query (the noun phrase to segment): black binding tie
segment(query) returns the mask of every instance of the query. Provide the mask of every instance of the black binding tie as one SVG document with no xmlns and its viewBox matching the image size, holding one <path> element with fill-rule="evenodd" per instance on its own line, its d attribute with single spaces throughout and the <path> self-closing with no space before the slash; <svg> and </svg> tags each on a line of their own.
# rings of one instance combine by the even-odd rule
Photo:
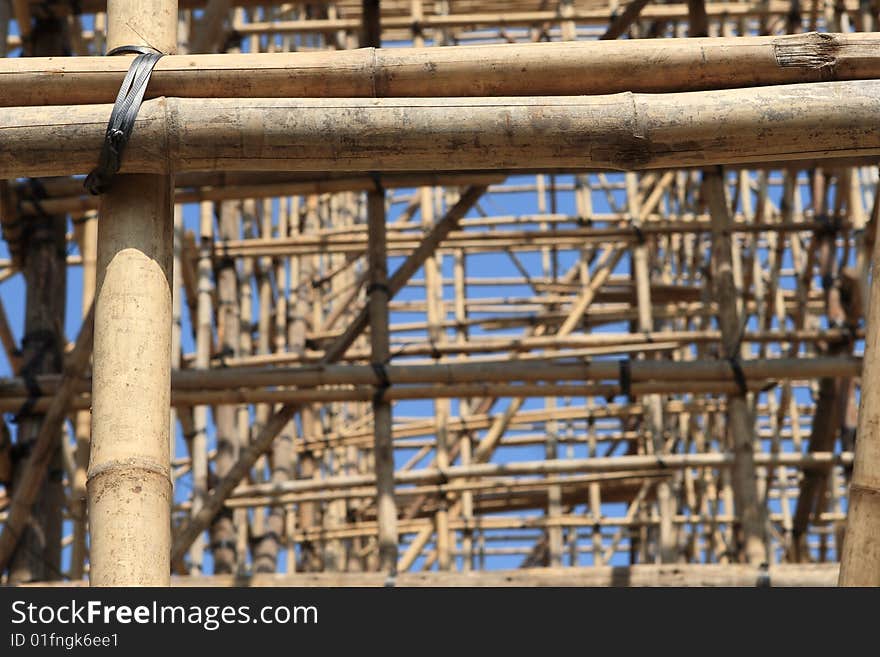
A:
<svg viewBox="0 0 880 657">
<path fill-rule="evenodd" d="M 384 363 L 379 362 L 374 363 L 370 363 L 378 379 L 378 384 L 373 399 L 373 403 L 376 404 L 380 403 L 383 399 L 385 392 L 391 385 Z"/>
<path fill-rule="evenodd" d="M 629 359 L 622 359 L 618 361 L 619 365 L 619 381 L 622 395 L 626 397 L 628 403 L 632 403 L 631 385 L 632 381 L 631 368 L 631 363 Z"/>
<path fill-rule="evenodd" d="M 92 195 L 100 195 L 108 190 L 114 176 L 120 169 L 124 150 L 130 137 L 154 67 L 163 54 L 151 48 L 142 46 L 122 46 L 106 52 L 107 56 L 129 53 L 138 54 L 133 60 L 119 90 L 108 124 L 98 164 L 89 174 L 84 182 L 84 186 Z"/>
<path fill-rule="evenodd" d="M 745 376 L 738 357 L 732 357 L 727 359 L 733 373 L 735 381 L 740 389 L 740 393 L 744 396 L 748 394 L 748 388 Z"/>
</svg>

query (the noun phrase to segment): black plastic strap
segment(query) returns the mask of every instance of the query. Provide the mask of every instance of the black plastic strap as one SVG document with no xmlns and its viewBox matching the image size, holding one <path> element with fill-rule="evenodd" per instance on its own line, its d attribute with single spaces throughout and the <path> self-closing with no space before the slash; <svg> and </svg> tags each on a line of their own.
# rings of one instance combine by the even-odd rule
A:
<svg viewBox="0 0 880 657">
<path fill-rule="evenodd" d="M 734 378 L 740 390 L 740 392 L 744 397 L 748 392 L 748 388 L 745 376 L 738 358 L 736 357 L 732 357 L 727 359 L 733 372 Z"/>
<path fill-rule="evenodd" d="M 60 361 L 59 336 L 53 331 L 47 329 L 33 331 L 24 336 L 22 340 L 22 350 L 28 350 L 36 343 L 35 350 L 30 358 L 22 367 L 19 373 L 28 391 L 28 397 L 13 417 L 12 421 L 18 423 L 23 419 L 31 415 L 36 402 L 42 395 L 42 391 L 36 379 L 36 373 L 40 369 L 47 355 L 51 355 L 55 362 L 53 363 L 54 369 L 59 369 Z"/>
<path fill-rule="evenodd" d="M 44 186 L 40 180 L 33 178 L 28 178 L 24 184 L 19 188 L 18 207 L 18 216 L 28 215 L 29 213 L 24 212 L 23 203 L 29 203 L 38 216 L 45 219 L 49 216 L 43 207 L 41 201 L 47 198 L 48 194 Z"/>
<path fill-rule="evenodd" d="M 113 178 L 120 168 L 124 151 L 129 139 L 154 67 L 163 54 L 150 48 L 139 46 L 124 46 L 108 51 L 107 56 L 129 53 L 136 53 L 118 93 L 109 121 L 101 151 L 98 165 L 91 171 L 84 182 L 84 186 L 91 194 L 98 195 L 108 190 Z"/>
<path fill-rule="evenodd" d="M 371 295 L 375 291 L 380 291 L 385 292 L 386 296 L 390 296 L 390 289 L 387 284 L 377 283 L 372 283 L 367 286 L 366 290 L 367 296 Z"/>
<path fill-rule="evenodd" d="M 391 385 L 384 363 L 373 362 L 371 365 L 378 379 L 378 383 L 376 387 L 376 391 L 372 403 L 377 404 L 381 402 L 385 392 Z"/>
<path fill-rule="evenodd" d="M 639 225 L 634 223 L 631 227 L 635 236 L 638 245 L 644 245 L 646 241 L 645 236 Z"/>
<path fill-rule="evenodd" d="M 632 403 L 631 382 L 632 384 L 631 363 L 629 359 L 623 359 L 618 361 L 619 363 L 619 381 L 621 390 L 621 394 L 627 398 L 628 403 Z"/>
</svg>

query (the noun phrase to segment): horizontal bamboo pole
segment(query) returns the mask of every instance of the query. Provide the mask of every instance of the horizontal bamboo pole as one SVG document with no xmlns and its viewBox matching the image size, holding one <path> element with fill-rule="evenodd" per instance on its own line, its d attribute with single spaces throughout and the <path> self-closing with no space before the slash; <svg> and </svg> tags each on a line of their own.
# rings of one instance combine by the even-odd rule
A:
<svg viewBox="0 0 880 657">
<path fill-rule="evenodd" d="M 622 170 L 880 154 L 880 133 L 874 127 L 880 106 L 880 79 L 671 94 L 619 94 L 608 96 L 411 99 L 153 99 L 142 106 L 121 169 L 123 173 L 160 173 L 219 170 L 329 170 L 366 171 L 522 168 L 549 166 L 577 166 Z M 0 108 L 0 177 L 68 175 L 88 171 L 97 160 L 111 107 L 102 105 Z"/>
<path fill-rule="evenodd" d="M 557 381 L 584 381 L 617 380 L 619 376 L 619 361 L 576 362 L 572 363 L 546 360 L 526 363 L 511 361 L 488 363 L 451 363 L 419 366 L 389 365 L 384 368 L 390 385 L 437 383 L 451 385 L 466 383 Z M 374 385 L 382 383 L 374 368 L 368 365 L 315 365 L 290 368 L 243 368 L 177 372 L 172 378 L 172 388 L 178 391 L 198 389 L 222 389 L 264 386 Z M 862 360 L 854 357 L 818 357 L 809 359 L 782 359 L 743 361 L 741 367 L 746 379 L 782 379 L 845 376 L 859 376 Z M 631 381 L 734 381 L 731 364 L 721 359 L 682 362 L 642 361 L 630 363 Z"/>
<path fill-rule="evenodd" d="M 285 399 L 360 399 L 362 395 L 373 394 L 366 388 L 383 384 L 373 366 L 354 364 L 317 364 L 291 367 L 248 367 L 174 371 L 172 375 L 173 403 L 251 403 L 255 400 L 278 401 Z M 591 388 L 581 385 L 572 386 L 524 385 L 539 382 L 583 381 L 589 382 L 612 381 L 612 385 L 594 389 L 592 395 L 619 390 L 620 361 L 567 362 L 549 359 L 526 361 L 464 362 L 421 365 L 387 365 L 384 369 L 390 387 L 386 392 L 390 399 L 419 398 L 423 395 L 443 394 L 443 387 L 457 386 L 444 394 L 464 397 L 464 386 L 486 391 L 506 389 L 510 393 L 522 388 L 532 394 L 538 391 L 559 389 L 580 391 L 578 395 L 591 394 Z M 731 364 L 725 360 L 695 360 L 691 361 L 633 361 L 629 365 L 631 382 L 639 389 L 725 391 L 737 383 Z M 861 357 L 818 357 L 809 359 L 787 358 L 741 361 L 744 378 L 753 385 L 760 386 L 767 380 L 792 380 L 822 377 L 858 377 L 861 371 Z M 10 405 L 28 397 L 28 387 L 22 378 L 0 379 L 0 399 Z M 52 393 L 61 377 L 46 375 L 35 378 L 43 393 Z M 363 390 L 332 389 L 318 390 L 300 390 L 295 388 L 316 388 L 322 386 L 365 386 Z M 84 393 L 89 390 L 89 380 L 80 379 L 75 392 Z M 280 386 L 293 389 L 245 391 L 249 388 L 272 388 Z M 223 393 L 212 398 L 211 392 Z"/>
<path fill-rule="evenodd" d="M 530 230 L 461 230 L 451 232 L 443 242 L 442 248 L 482 251 L 503 250 L 510 248 L 536 250 L 548 246 L 577 249 L 594 244 L 604 244 L 611 239 L 632 243 L 649 236 L 679 234 L 697 234 L 710 231 L 708 223 L 699 221 L 681 222 L 658 221 L 646 225 L 636 234 L 632 227 L 624 226 L 589 228 Z M 350 231 L 339 234 L 310 235 L 294 238 L 256 238 L 226 241 L 214 245 L 214 257 L 311 255 L 325 253 L 363 253 L 366 248 L 366 235 L 355 227 Z M 806 221 L 752 224 L 737 223 L 730 232 L 747 234 L 810 231 L 819 230 L 827 226 L 819 222 Z M 410 252 L 421 242 L 421 234 L 411 231 L 393 230 L 390 226 L 388 237 L 388 253 L 398 255 Z M 571 222 L 577 221 L 578 217 L 570 217 Z M 535 218 L 535 223 L 540 223 L 543 219 Z M 844 224 L 841 230 L 850 228 Z"/>
<path fill-rule="evenodd" d="M 880 33 L 827 34 L 811 33 L 788 36 L 600 41 L 393 49 L 370 49 L 315 52 L 168 56 L 159 61 L 152 75 L 147 97 L 223 98 L 501 96 L 595 95 L 629 91 L 658 93 L 827 81 L 880 78 Z M 0 59 L 0 106 L 59 105 L 113 103 L 129 62 L 129 58 L 31 58 Z"/>
<path fill-rule="evenodd" d="M 570 473 L 603 473 L 648 470 L 676 470 L 699 467 L 728 468 L 734 465 L 735 457 L 734 453 L 707 453 L 699 454 L 629 455 L 621 456 L 497 463 L 486 463 L 394 472 L 394 484 L 440 484 L 459 478 L 519 475 L 524 476 Z M 251 497 L 257 495 L 277 495 L 288 493 L 367 486 L 376 481 L 373 474 L 247 485 L 238 487 L 230 497 Z M 834 465 L 850 465 L 853 460 L 853 453 L 812 452 L 807 454 L 793 453 L 755 453 L 755 464 L 761 466 L 780 466 L 811 468 Z"/>
<path fill-rule="evenodd" d="M 616 566 L 526 569 L 493 571 L 399 573 L 394 580 L 397 587 L 463 587 L 546 586 L 569 587 L 602 586 L 612 587 L 707 586 L 726 586 L 751 587 L 768 584 L 775 587 L 834 586 L 837 578 L 838 563 L 769 565 L 766 572 L 757 567 L 741 564 L 688 564 Z M 171 580 L 172 587 L 329 587 L 336 586 L 359 587 L 387 587 L 387 575 L 383 573 L 327 572 L 323 573 L 267 574 L 176 577 Z M 83 582 L 48 582 L 31 585 L 60 587 L 83 586 Z"/>
</svg>

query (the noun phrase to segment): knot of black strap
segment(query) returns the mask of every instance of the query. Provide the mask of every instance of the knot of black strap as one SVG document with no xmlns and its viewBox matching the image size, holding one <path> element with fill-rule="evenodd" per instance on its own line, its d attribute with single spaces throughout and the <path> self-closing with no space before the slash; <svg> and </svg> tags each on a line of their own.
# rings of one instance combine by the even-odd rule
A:
<svg viewBox="0 0 880 657">
<path fill-rule="evenodd" d="M 390 289 L 387 284 L 374 282 L 369 284 L 366 289 L 366 292 L 369 297 L 374 291 L 379 291 L 383 292 L 388 296 L 390 296 Z"/>
<path fill-rule="evenodd" d="M 623 359 L 618 361 L 619 367 L 619 382 L 621 394 L 626 397 L 628 403 L 632 403 L 632 393 L 631 389 L 632 381 L 631 363 L 630 359 Z"/>
<path fill-rule="evenodd" d="M 746 379 L 739 359 L 736 355 L 727 359 L 733 373 L 734 379 L 738 386 L 741 394 L 744 396 L 748 393 L 748 388 Z"/>
<path fill-rule="evenodd" d="M 154 67 L 163 54 L 149 47 L 137 46 L 122 46 L 105 53 L 109 56 L 130 53 L 138 54 L 133 60 L 119 90 L 109 121 L 101 151 L 98 165 L 90 172 L 84 183 L 84 187 L 93 195 L 100 195 L 108 190 L 114 176 L 120 169 L 125 148 L 129 140 Z"/>
<path fill-rule="evenodd" d="M 835 215 L 833 217 L 826 214 L 820 214 L 815 217 L 816 222 L 819 224 L 814 233 L 818 238 L 826 237 L 831 238 L 835 237 L 841 228 L 841 222 L 839 217 Z"/>
<path fill-rule="evenodd" d="M 48 195 L 44 185 L 39 179 L 31 178 L 27 178 L 24 184 L 20 187 L 17 201 L 18 217 L 32 214 L 24 210 L 24 204 L 28 203 L 37 216 L 45 219 L 49 217 L 42 205 L 41 201 L 46 199 Z"/>
<path fill-rule="evenodd" d="M 376 404 L 380 403 L 383 399 L 385 391 L 391 386 L 391 383 L 386 369 L 384 363 L 379 362 L 375 362 L 370 364 L 377 377 L 378 381 L 373 399 L 373 403 Z"/>
<path fill-rule="evenodd" d="M 632 230 L 636 239 L 637 244 L 640 246 L 645 244 L 646 240 L 644 233 L 641 228 L 638 224 L 633 223 L 631 227 Z"/>
<path fill-rule="evenodd" d="M 37 401 L 42 395 L 42 391 L 37 380 L 37 373 L 41 370 L 46 357 L 51 356 L 54 360 L 53 369 L 60 369 L 61 359 L 59 336 L 52 330 L 45 329 L 33 331 L 24 336 L 22 340 L 22 350 L 31 352 L 29 359 L 22 367 L 19 373 L 26 387 L 28 396 L 25 401 L 13 417 L 13 422 L 17 423 L 30 416 Z"/>
<path fill-rule="evenodd" d="M 386 190 L 382 182 L 381 175 L 377 172 L 370 172 L 369 175 L 373 183 L 375 192 L 384 194 Z"/>
</svg>

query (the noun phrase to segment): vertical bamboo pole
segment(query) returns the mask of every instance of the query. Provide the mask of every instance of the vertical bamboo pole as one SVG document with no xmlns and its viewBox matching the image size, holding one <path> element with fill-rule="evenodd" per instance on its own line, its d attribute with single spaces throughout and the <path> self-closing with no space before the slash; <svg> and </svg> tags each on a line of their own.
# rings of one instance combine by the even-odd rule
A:
<svg viewBox="0 0 880 657">
<path fill-rule="evenodd" d="M 68 218 L 64 214 L 49 216 L 39 212 L 35 216 L 23 217 L 25 228 L 21 233 L 22 268 L 26 284 L 24 335 L 22 339 L 22 372 L 29 375 L 61 372 L 64 337 L 64 323 L 66 299 L 66 250 L 65 233 Z M 11 583 L 60 578 L 61 570 L 62 508 L 64 504 L 62 456 L 62 443 L 65 439 L 60 430 L 53 438 L 52 454 L 46 478 L 32 508 L 30 526 L 25 530 L 10 566 L 9 579 Z M 69 43 L 61 27 L 63 19 L 50 10 L 40 12 L 31 24 L 31 12 L 27 4 L 18 2 L 13 5 L 15 16 L 18 20 L 23 52 L 25 56 L 51 56 L 64 53 Z M 25 407 L 18 413 L 17 455 L 13 477 L 13 492 L 19 487 L 21 475 L 44 421 L 42 413 L 33 413 Z"/>
<path fill-rule="evenodd" d="M 756 472 L 754 461 L 754 426 L 744 393 L 728 395 L 728 420 L 735 453 L 735 461 L 732 473 L 736 512 L 741 522 L 743 554 L 748 563 L 761 564 L 767 559 L 764 541 L 765 509 L 758 498 Z M 713 262 L 715 266 L 715 286 L 719 307 L 719 322 L 725 357 L 738 359 L 738 346 L 741 329 L 736 306 L 736 291 L 733 271 L 730 227 L 733 221 L 727 201 L 723 173 L 719 171 L 707 171 L 704 175 L 704 187 L 711 215 L 712 225 Z"/>
<path fill-rule="evenodd" d="M 197 300 L 195 369 L 209 369 L 213 339 L 212 333 L 213 287 L 211 282 L 212 270 L 211 253 L 213 248 L 214 222 L 213 204 L 204 200 L 200 205 L 199 237 L 197 273 Z M 198 405 L 193 409 L 194 421 L 194 432 L 190 446 L 192 465 L 192 506 L 191 515 L 197 514 L 202 507 L 208 491 L 208 478 L 209 470 L 207 448 L 208 406 Z M 190 552 L 190 568 L 193 573 L 198 574 L 203 573 L 204 548 L 204 537 L 202 533 L 193 543 Z"/>
<path fill-rule="evenodd" d="M 76 449 L 75 453 L 76 469 L 72 486 L 73 505 L 71 511 L 74 518 L 74 527 L 70 571 L 71 580 L 81 579 L 84 572 L 84 564 L 87 554 L 86 537 L 87 533 L 86 504 L 86 485 L 90 443 L 91 414 L 88 410 L 78 411 L 75 418 Z M 80 248 L 83 260 L 82 277 L 82 314 L 84 319 L 91 308 L 95 293 L 96 275 L 97 231 L 97 217 L 91 214 L 82 221 Z"/>
<path fill-rule="evenodd" d="M 654 330 L 652 312 L 648 248 L 644 240 L 640 240 L 633 249 L 633 270 L 635 281 L 639 331 L 649 332 Z M 668 563 L 675 560 L 675 538 L 672 520 L 675 510 L 675 502 L 669 480 L 663 479 L 657 483 L 657 500 L 660 518 L 659 553 L 661 562 Z M 662 401 L 659 395 L 646 395 L 643 400 L 646 411 L 643 421 L 647 419 L 647 434 L 650 446 L 655 454 L 662 454 L 665 450 L 663 439 L 663 424 Z M 628 208 L 634 227 L 638 228 L 641 224 L 642 209 L 638 189 L 638 179 L 636 173 L 626 173 L 626 181 Z"/>
<path fill-rule="evenodd" d="M 445 342 L 445 334 L 442 324 L 444 320 L 442 270 L 436 256 L 432 255 L 423 264 L 427 317 L 428 337 L 432 346 Z M 435 399 L 434 403 L 436 446 L 436 466 L 442 470 L 450 467 L 449 438 L 447 426 L 450 409 L 449 399 Z M 438 566 L 440 570 L 447 570 L 451 567 L 450 549 L 449 513 L 446 495 L 440 494 L 438 501 L 438 506 L 435 514 L 436 546 Z M 422 222 L 427 231 L 434 223 L 434 204 L 435 196 L 433 187 L 424 187 L 420 189 Z M 434 361 L 441 362 L 442 358 Z"/>
<path fill-rule="evenodd" d="M 172 177 L 152 175 L 118 176 L 112 189 L 102 197 L 98 262 L 93 379 L 92 448 L 88 481 L 91 546 L 90 582 L 93 586 L 168 585 L 170 572 L 170 516 L 171 494 L 169 443 L 172 233 Z M 149 45 L 167 54 L 176 51 L 177 0 L 144 0 L 138 3 L 108 0 L 108 49 L 124 45 Z"/>
<path fill-rule="evenodd" d="M 385 204 L 385 192 L 378 189 L 368 193 L 368 249 L 370 337 L 373 363 L 380 365 L 387 363 L 389 356 L 389 320 L 388 303 L 390 296 L 388 288 Z M 398 550 L 397 511 L 394 495 L 394 455 L 392 439 L 392 415 L 390 402 L 382 400 L 378 394 L 373 403 L 375 459 L 375 467 L 377 486 L 377 510 L 380 569 L 392 573 L 396 572 Z"/>
<path fill-rule="evenodd" d="M 236 264 L 232 258 L 222 258 L 215 272 L 218 298 L 217 319 L 218 346 L 222 355 L 234 357 L 240 354 L 240 341 L 241 315 Z M 236 541 L 236 519 L 233 510 L 223 508 L 213 520 L 210 532 L 215 574 L 233 572 L 239 556 Z M 215 475 L 224 478 L 237 459 L 239 442 L 238 429 L 236 423 L 237 407 L 230 405 L 217 406 L 214 417 L 215 421 L 217 454 L 215 458 Z M 239 239 L 241 234 L 239 204 L 234 202 L 224 202 L 220 204 L 219 228 L 218 235 L 221 240 Z"/>
<path fill-rule="evenodd" d="M 849 504 L 841 560 L 839 586 L 880 586 L 880 428 L 880 326 L 880 249 L 880 240 L 876 240 L 874 247 L 869 303 L 866 313 L 867 331 L 861 381 L 862 385 L 853 471 L 849 493 Z"/>
</svg>

